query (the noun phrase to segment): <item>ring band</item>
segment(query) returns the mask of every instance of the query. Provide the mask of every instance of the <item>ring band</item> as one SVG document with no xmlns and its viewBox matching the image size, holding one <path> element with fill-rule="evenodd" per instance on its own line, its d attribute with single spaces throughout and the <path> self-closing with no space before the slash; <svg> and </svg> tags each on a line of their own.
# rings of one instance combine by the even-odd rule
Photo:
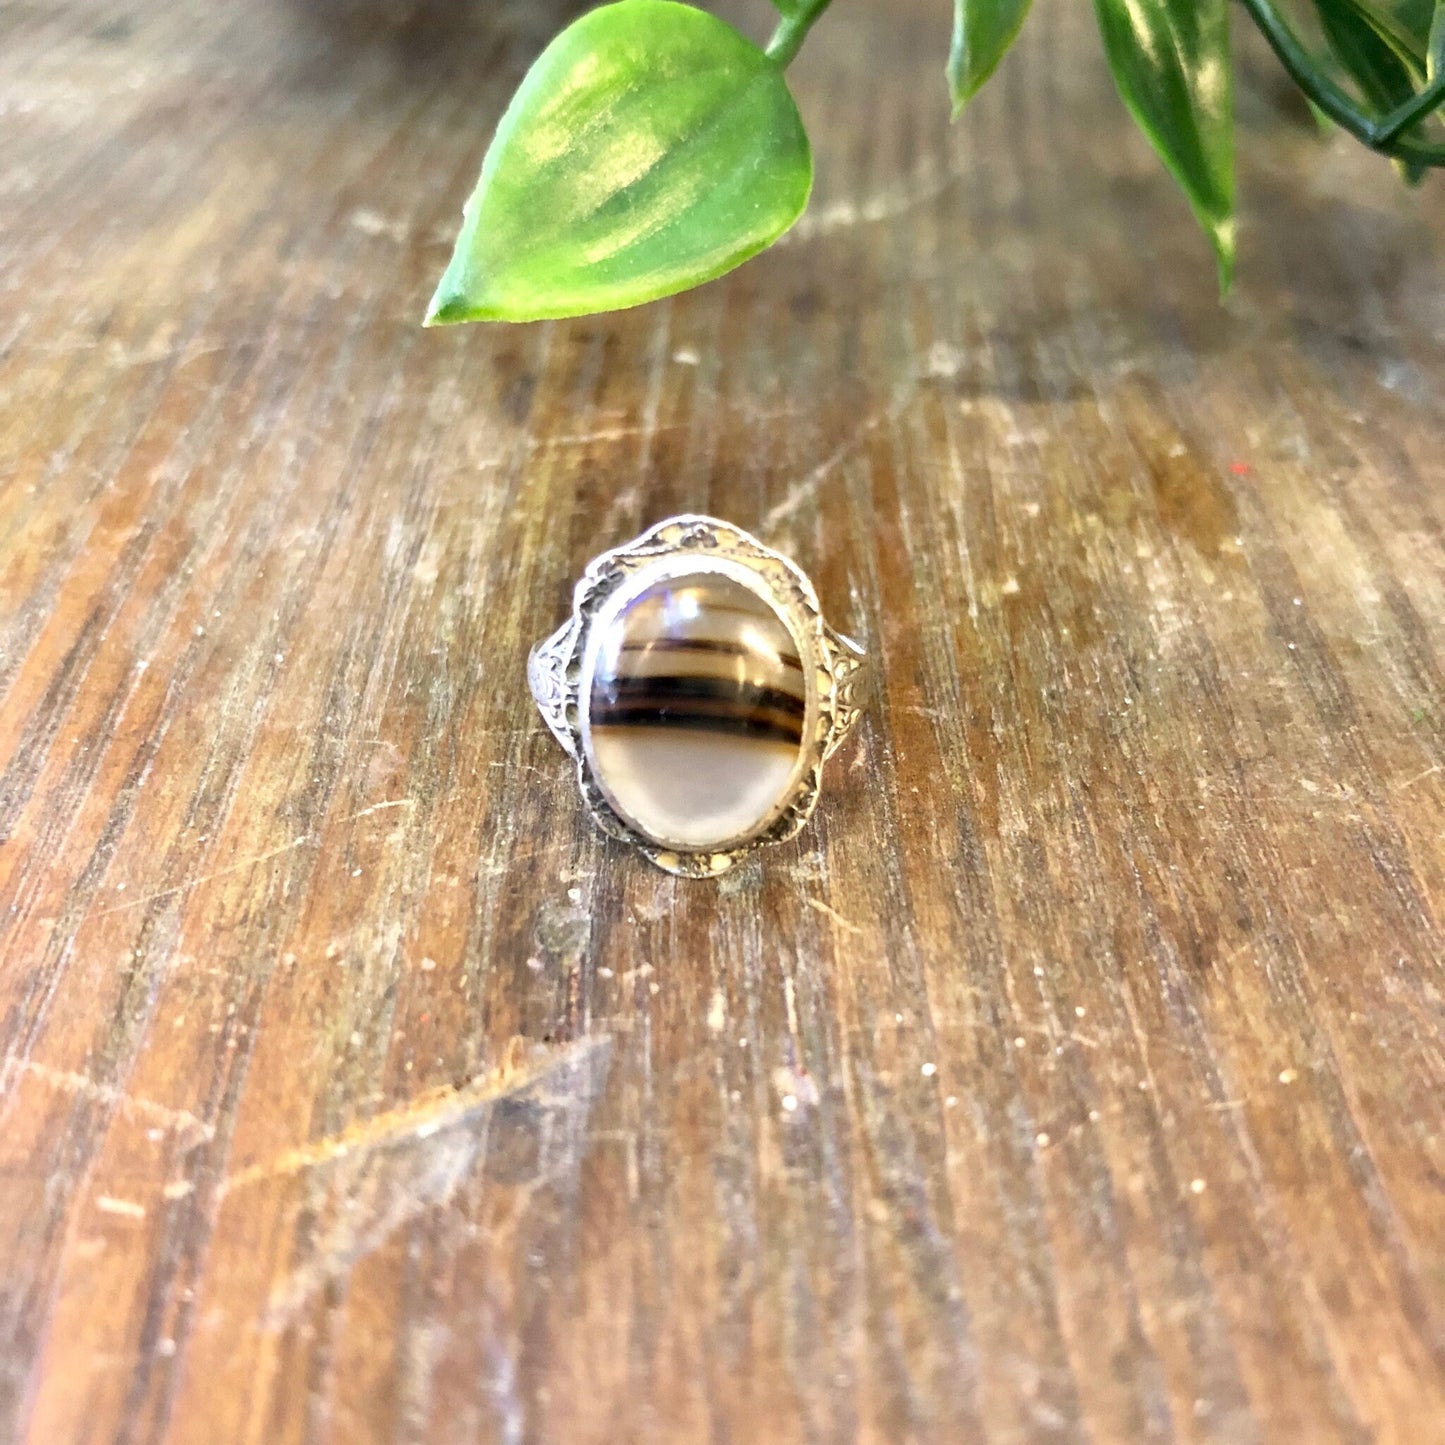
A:
<svg viewBox="0 0 1445 1445">
<path fill-rule="evenodd" d="M 530 689 L 549 728 L 577 764 L 580 789 L 599 827 L 633 845 L 665 871 L 689 877 L 716 877 L 757 846 L 790 838 L 806 823 L 816 805 L 821 766 L 857 722 L 863 650 L 824 623 L 814 588 L 800 568 L 733 525 L 706 516 L 684 515 L 658 523 L 631 542 L 594 558 L 575 588 L 571 618 L 530 652 Z"/>
</svg>

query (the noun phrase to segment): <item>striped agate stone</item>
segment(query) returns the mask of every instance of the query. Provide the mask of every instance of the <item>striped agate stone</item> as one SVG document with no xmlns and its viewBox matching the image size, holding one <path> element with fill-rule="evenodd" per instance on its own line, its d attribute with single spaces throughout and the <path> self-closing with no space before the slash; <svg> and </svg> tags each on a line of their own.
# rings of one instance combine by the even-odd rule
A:
<svg viewBox="0 0 1445 1445">
<path fill-rule="evenodd" d="M 703 571 L 658 579 L 607 619 L 596 642 L 587 701 L 585 744 L 593 774 L 614 809 L 639 832 L 663 846 L 702 852 L 745 840 L 765 824 L 789 792 L 802 751 L 807 711 L 807 686 L 797 640 L 773 604 L 741 582 L 721 573 Z"/>
</svg>

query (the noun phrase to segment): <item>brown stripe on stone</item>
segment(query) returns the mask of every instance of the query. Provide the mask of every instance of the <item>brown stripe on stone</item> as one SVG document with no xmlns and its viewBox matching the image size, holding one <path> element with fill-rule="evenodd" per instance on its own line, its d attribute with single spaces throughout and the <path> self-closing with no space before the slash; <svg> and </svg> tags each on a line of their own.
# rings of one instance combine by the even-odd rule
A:
<svg viewBox="0 0 1445 1445">
<path fill-rule="evenodd" d="M 710 678 L 655 676 L 619 680 L 605 702 L 594 703 L 590 720 L 593 727 L 677 727 L 776 736 L 796 745 L 802 739 L 806 709 L 805 699 L 780 690 L 737 690 L 726 686 L 723 680 Z"/>
<path fill-rule="evenodd" d="M 746 656 L 750 650 L 742 644 L 701 639 L 663 639 L 647 644 L 627 644 L 621 650 L 622 654 L 652 652 L 662 653 L 687 652 L 709 653 L 733 656 Z M 802 671 L 802 662 L 795 652 L 778 654 L 778 662 L 791 670 Z"/>
</svg>

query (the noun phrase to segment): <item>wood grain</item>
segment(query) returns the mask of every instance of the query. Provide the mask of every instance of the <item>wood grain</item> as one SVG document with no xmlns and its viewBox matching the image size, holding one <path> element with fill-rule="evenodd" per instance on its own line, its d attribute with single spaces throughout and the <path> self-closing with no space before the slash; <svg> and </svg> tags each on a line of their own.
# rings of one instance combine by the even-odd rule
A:
<svg viewBox="0 0 1445 1445">
<path fill-rule="evenodd" d="M 564 7 L 10 0 L 0 20 L 0 1440 L 87 1442 L 1273 1441 L 1445 1441 L 1445 702 L 1444 209 L 1438 184 L 1408 193 L 1382 163 L 1297 123 L 1255 50 L 1244 46 L 1242 280 L 1221 306 L 1203 238 L 1110 90 L 1086 6 L 1044 2 L 994 83 L 951 129 L 941 76 L 948 7 L 919 0 L 839 2 L 794 68 L 820 171 L 813 211 L 789 242 L 716 285 L 634 313 L 576 323 L 424 333 L 416 326 L 493 119 Z M 597 836 L 523 686 L 525 648 L 562 619 L 572 578 L 594 552 L 684 508 L 720 513 L 801 561 L 834 619 L 882 659 L 858 739 L 836 760 L 814 825 L 714 886 L 673 880 Z M 717 7 L 758 36 L 769 18 L 760 0 Z"/>
</svg>

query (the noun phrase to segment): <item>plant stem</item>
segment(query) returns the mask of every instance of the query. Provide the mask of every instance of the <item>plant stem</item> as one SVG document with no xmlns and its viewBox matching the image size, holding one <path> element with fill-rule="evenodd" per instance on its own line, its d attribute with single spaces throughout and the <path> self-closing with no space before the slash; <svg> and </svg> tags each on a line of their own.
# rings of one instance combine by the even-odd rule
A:
<svg viewBox="0 0 1445 1445">
<path fill-rule="evenodd" d="M 801 0 L 796 10 L 783 16 L 766 48 L 766 54 L 782 68 L 786 68 L 797 54 L 811 27 L 831 2 L 831 0 Z"/>
<path fill-rule="evenodd" d="M 1272 0 L 1242 0 L 1242 4 L 1293 80 L 1322 113 L 1371 149 L 1382 151 L 1406 162 L 1428 166 L 1445 166 L 1445 146 L 1403 138 L 1402 133 L 1434 110 L 1445 97 L 1445 92 L 1438 77 L 1420 93 L 1383 120 L 1375 121 L 1361 112 L 1350 95 L 1319 70 L 1311 56 L 1275 8 Z"/>
</svg>

